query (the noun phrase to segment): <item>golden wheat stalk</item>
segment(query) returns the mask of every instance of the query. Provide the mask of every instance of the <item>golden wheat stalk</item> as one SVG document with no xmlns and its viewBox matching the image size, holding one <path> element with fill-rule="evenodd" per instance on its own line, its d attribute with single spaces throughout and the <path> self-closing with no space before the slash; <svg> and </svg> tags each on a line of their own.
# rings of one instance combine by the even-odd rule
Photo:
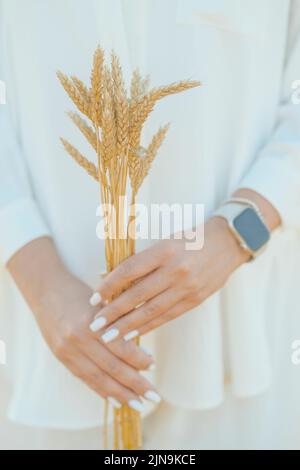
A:
<svg viewBox="0 0 300 470">
<path fill-rule="evenodd" d="M 92 106 L 93 120 L 95 124 L 101 127 L 102 123 L 102 98 L 101 100 L 102 94 L 103 80 L 104 58 L 104 51 L 98 46 L 94 54 L 93 62 L 93 66 L 91 76 L 91 84 Z"/>
<path fill-rule="evenodd" d="M 79 110 L 80 111 L 90 119 L 92 118 L 92 115 L 89 103 L 83 98 L 81 94 L 78 90 L 77 88 L 67 76 L 62 73 L 58 71 L 57 74 L 58 78 L 60 81 L 65 90 L 73 102 Z"/>
<path fill-rule="evenodd" d="M 67 151 L 80 167 L 81 167 L 91 176 L 97 181 L 98 181 L 98 171 L 96 167 L 93 163 L 89 162 L 87 158 L 86 158 L 74 147 L 66 140 L 62 138 L 60 139 L 66 151 Z"/>
<path fill-rule="evenodd" d="M 116 54 L 112 52 L 110 64 L 106 65 L 104 51 L 98 46 L 93 57 L 90 90 L 76 75 L 69 78 L 61 72 L 57 73 L 58 79 L 77 108 L 89 121 L 72 111 L 69 116 L 96 153 L 97 166 L 91 162 L 66 140 L 62 138 L 62 143 L 75 162 L 99 183 L 102 203 L 114 205 L 114 217 L 106 221 L 109 228 L 109 236 L 105 241 L 105 248 L 107 271 L 111 271 L 125 259 L 135 253 L 135 236 L 128 230 L 133 222 L 135 227 L 135 202 L 137 194 L 153 163 L 169 129 L 169 125 L 160 128 L 146 149 L 141 144 L 141 136 L 144 125 L 158 101 L 167 96 L 182 92 L 200 85 L 198 81 L 182 81 L 163 87 L 155 88 L 149 91 L 149 77 L 142 77 L 138 69 L 133 73 L 128 97 L 119 60 Z M 142 444 L 141 421 L 140 414 L 123 404 L 122 409 L 114 411 L 114 448 L 119 449 L 139 449 Z M 130 213 L 127 220 L 122 197 L 127 194 L 129 181 L 131 185 L 131 203 Z M 106 401 L 106 430 L 108 425 L 108 405 Z M 121 237 L 125 233 L 128 238 Z M 106 433 L 106 442 L 109 434 Z"/>
<path fill-rule="evenodd" d="M 111 63 L 112 77 L 113 83 L 114 97 L 115 111 L 117 127 L 117 151 L 119 156 L 123 156 L 126 152 L 128 135 L 129 117 L 129 110 L 128 101 L 126 93 L 125 87 L 122 75 L 122 70 L 117 56 L 113 52 Z"/>
<path fill-rule="evenodd" d="M 91 126 L 77 113 L 73 112 L 68 112 L 67 114 L 73 122 L 78 128 L 82 133 L 86 139 L 90 144 L 97 153 L 97 137 L 95 132 Z"/>
</svg>

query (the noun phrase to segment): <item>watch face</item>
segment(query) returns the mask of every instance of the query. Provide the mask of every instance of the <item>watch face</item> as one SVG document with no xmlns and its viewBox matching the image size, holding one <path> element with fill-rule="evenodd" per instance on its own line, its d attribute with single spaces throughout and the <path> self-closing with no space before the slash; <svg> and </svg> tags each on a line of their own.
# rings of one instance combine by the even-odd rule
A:
<svg viewBox="0 0 300 470">
<path fill-rule="evenodd" d="M 270 239 L 270 232 L 266 226 L 257 214 L 253 208 L 247 208 L 240 214 L 235 218 L 233 222 L 233 226 L 238 233 L 245 242 L 248 247 L 251 251 L 256 252 L 262 248 Z"/>
</svg>

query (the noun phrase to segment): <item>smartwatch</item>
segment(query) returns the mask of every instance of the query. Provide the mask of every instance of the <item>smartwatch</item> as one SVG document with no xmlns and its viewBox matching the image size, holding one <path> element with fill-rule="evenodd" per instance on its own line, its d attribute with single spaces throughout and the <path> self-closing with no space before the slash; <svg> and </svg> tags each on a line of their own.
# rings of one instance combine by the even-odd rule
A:
<svg viewBox="0 0 300 470">
<path fill-rule="evenodd" d="M 262 252 L 269 242 L 271 235 L 270 231 L 261 214 L 257 206 L 253 202 L 246 199 L 238 198 L 232 198 L 224 203 L 213 215 L 224 218 L 227 222 L 230 230 L 237 240 L 242 248 L 248 252 L 251 256 L 250 260 L 255 258 Z"/>
</svg>

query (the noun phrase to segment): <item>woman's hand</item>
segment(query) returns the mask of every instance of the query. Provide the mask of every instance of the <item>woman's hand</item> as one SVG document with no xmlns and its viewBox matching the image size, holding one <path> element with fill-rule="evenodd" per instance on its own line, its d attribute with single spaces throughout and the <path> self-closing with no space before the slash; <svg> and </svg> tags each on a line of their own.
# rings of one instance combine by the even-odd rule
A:
<svg viewBox="0 0 300 470">
<path fill-rule="evenodd" d="M 105 278 L 96 294 L 91 299 L 92 304 L 111 298 L 117 293 L 125 289 L 129 285 L 133 285 L 107 305 L 101 309 L 93 324 L 94 328 L 106 328 L 102 335 L 102 340 L 107 343 L 122 337 L 127 340 L 146 333 L 181 315 L 197 306 L 222 287 L 232 272 L 248 259 L 249 255 L 240 247 L 228 228 L 226 221 L 215 216 L 205 224 L 205 241 L 204 246 L 201 250 L 193 251 L 186 250 L 186 240 L 168 240 L 160 242 L 149 249 L 128 259 Z"/>
<path fill-rule="evenodd" d="M 118 341 L 111 345 L 105 345 L 89 327 L 96 312 L 95 307 L 90 306 L 88 300 L 92 293 L 90 288 L 67 272 L 58 257 L 51 241 L 45 238 L 31 243 L 21 250 L 11 261 L 8 267 L 16 282 L 32 310 L 42 333 L 53 353 L 71 372 L 102 397 L 108 399 L 115 407 L 120 407 L 122 403 L 127 403 L 134 409 L 141 411 L 143 407 L 140 396 L 157 402 L 161 399 L 150 383 L 138 371 L 148 369 L 153 365 L 153 358 L 132 342 Z"/>
</svg>

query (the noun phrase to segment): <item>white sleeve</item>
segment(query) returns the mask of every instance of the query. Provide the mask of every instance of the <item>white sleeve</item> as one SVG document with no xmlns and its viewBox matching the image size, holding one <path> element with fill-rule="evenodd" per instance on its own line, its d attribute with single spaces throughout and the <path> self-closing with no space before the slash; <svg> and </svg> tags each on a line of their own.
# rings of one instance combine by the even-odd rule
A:
<svg viewBox="0 0 300 470">
<path fill-rule="evenodd" d="M 271 139 L 262 150 L 254 164 L 239 185 L 240 188 L 247 188 L 255 190 L 269 200 L 281 215 L 283 226 L 288 226 L 300 230 L 300 84 L 299 80 L 300 68 L 300 0 L 292 0 L 291 5 L 289 32 L 287 46 L 286 60 L 283 77 L 282 99 L 279 107 L 277 123 Z"/>
<path fill-rule="evenodd" d="M 5 266 L 11 257 L 20 249 L 31 241 L 42 236 L 49 235 L 49 231 L 41 215 L 37 204 L 34 199 L 31 189 L 24 156 L 21 149 L 18 144 L 17 132 L 15 131 L 10 114 L 10 105 L 9 107 L 11 89 L 10 85 L 10 81 L 6 79 L 6 38 L 3 14 L 1 0 L 0 1 L 0 79 L 2 83 L 1 89 L 0 112 L 0 265 Z M 6 96 L 4 96 L 4 90 L 3 83 L 5 84 L 6 92 Z"/>
</svg>

